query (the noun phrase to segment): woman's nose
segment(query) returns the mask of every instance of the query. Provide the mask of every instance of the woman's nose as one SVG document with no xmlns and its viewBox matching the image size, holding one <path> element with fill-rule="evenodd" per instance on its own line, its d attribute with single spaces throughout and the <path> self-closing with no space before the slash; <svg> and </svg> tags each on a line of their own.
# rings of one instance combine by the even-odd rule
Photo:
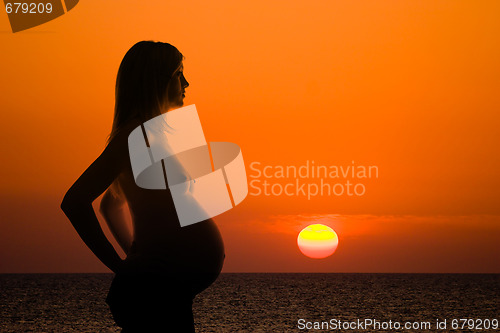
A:
<svg viewBox="0 0 500 333">
<path fill-rule="evenodd" d="M 189 85 L 189 83 L 184 76 L 183 74 L 182 76 L 182 82 L 183 80 L 182 84 L 184 88 L 188 87 Z"/>
</svg>

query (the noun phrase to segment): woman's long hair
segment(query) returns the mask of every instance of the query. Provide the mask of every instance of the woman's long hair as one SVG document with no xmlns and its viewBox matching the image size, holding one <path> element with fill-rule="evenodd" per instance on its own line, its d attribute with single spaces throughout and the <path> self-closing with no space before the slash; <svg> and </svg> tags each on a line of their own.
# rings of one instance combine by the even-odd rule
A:
<svg viewBox="0 0 500 333">
<path fill-rule="evenodd" d="M 125 55 L 120 65 L 117 76 L 115 91 L 115 105 L 114 116 L 111 133 L 108 138 L 108 143 L 121 130 L 122 126 L 133 120 L 140 120 L 142 123 L 160 114 L 168 101 L 168 88 L 170 80 L 174 72 L 180 65 L 184 57 L 172 44 L 150 41 L 141 41 L 132 46 Z"/>
</svg>

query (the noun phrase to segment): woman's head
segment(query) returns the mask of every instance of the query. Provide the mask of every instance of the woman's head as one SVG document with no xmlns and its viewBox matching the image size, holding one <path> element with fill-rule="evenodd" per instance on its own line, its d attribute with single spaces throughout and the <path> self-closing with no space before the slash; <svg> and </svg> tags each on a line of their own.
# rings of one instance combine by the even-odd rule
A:
<svg viewBox="0 0 500 333">
<path fill-rule="evenodd" d="M 134 119 L 143 122 L 154 117 L 171 108 L 183 106 L 184 89 L 189 85 L 182 73 L 183 69 L 182 64 L 183 56 L 172 44 L 150 41 L 142 41 L 135 44 L 125 55 L 120 65 L 117 76 L 115 92 L 115 111 L 112 129 L 109 141 L 123 125 Z"/>
</svg>

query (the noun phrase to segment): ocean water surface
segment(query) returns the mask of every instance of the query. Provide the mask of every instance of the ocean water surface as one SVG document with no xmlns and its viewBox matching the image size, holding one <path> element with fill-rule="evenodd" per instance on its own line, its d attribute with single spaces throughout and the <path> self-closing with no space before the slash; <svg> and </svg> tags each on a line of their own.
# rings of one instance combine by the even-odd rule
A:
<svg viewBox="0 0 500 333">
<path fill-rule="evenodd" d="M 437 331 L 436 320 L 446 320 L 447 327 L 438 331 L 467 332 L 467 327 L 453 331 L 451 320 L 460 318 L 481 319 L 484 327 L 487 320 L 500 319 L 500 274 L 417 274 L 271 273 L 223 273 L 213 285 L 196 297 L 193 307 L 197 332 L 339 332 L 343 331 L 388 332 L 421 332 L 423 329 L 392 329 L 385 327 L 358 327 L 354 329 L 334 329 L 330 328 L 306 330 L 306 324 L 313 328 L 316 322 L 340 323 L 369 319 L 382 323 L 429 322 L 432 326 L 430 331 Z M 113 276 L 109 274 L 0 274 L 0 332 L 119 332 L 104 301 Z M 500 330 L 482 328 L 483 332 Z"/>
</svg>

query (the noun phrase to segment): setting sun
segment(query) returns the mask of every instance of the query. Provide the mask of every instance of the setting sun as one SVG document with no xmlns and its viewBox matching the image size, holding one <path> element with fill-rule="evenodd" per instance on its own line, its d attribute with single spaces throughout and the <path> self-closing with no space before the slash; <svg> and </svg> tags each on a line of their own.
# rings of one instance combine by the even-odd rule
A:
<svg viewBox="0 0 500 333">
<path fill-rule="evenodd" d="M 311 258 L 319 259 L 328 257 L 336 251 L 338 244 L 338 237 L 334 230 L 325 225 L 319 224 L 314 224 L 306 227 L 300 232 L 297 239 L 298 247 L 303 254 Z"/>
</svg>

